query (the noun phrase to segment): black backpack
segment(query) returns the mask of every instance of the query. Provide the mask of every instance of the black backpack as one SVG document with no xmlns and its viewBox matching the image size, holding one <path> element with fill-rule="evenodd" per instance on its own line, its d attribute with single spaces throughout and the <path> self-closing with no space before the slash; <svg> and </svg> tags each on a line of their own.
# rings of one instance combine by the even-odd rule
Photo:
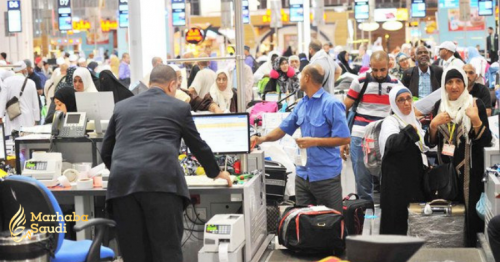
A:
<svg viewBox="0 0 500 262">
<path fill-rule="evenodd" d="M 249 56 L 252 58 L 253 63 L 252 68 L 252 72 L 255 73 L 258 69 L 260 66 L 259 64 L 253 56 Z"/>
<path fill-rule="evenodd" d="M 352 193 L 348 195 L 343 199 L 343 213 L 346 226 L 349 235 L 362 235 L 363 226 L 365 218 L 365 213 L 366 209 L 374 209 L 374 204 L 372 201 L 359 199 L 359 195 Z M 352 196 L 356 196 L 354 200 L 350 200 Z"/>
</svg>

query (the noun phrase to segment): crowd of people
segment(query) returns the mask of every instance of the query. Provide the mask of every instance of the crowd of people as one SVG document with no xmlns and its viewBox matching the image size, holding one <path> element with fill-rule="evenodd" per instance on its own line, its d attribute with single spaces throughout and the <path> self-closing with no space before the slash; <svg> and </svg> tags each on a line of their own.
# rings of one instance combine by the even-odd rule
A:
<svg viewBox="0 0 500 262">
<path fill-rule="evenodd" d="M 134 96 L 136 90 L 148 90 L 155 82 L 157 88 L 156 92 L 177 98 L 175 107 L 186 109 L 177 100 L 189 105 L 190 111 L 208 111 L 216 113 L 239 112 L 236 89 L 243 88 L 248 106 L 252 100 L 260 100 L 255 95 L 254 89 L 264 98 L 267 93 L 275 92 L 281 95 L 294 95 L 299 102 L 291 113 L 280 126 L 265 136 L 251 138 L 257 144 L 278 140 L 287 134 L 291 135 L 300 127 L 302 137 L 296 139 L 297 145 L 307 156 L 307 162 L 297 166 L 296 199 L 298 205 L 324 205 L 338 210 L 342 209 L 341 183 L 342 159 L 351 159 L 357 194 L 363 199 L 373 201 L 375 186 L 380 185 L 382 216 L 380 233 L 407 235 L 407 204 L 427 200 L 422 184 L 424 175 L 431 166 L 451 163 L 459 176 L 459 196 L 454 201 L 464 202 L 466 209 L 465 246 L 475 246 L 476 233 L 484 230 L 484 222 L 476 215 L 475 207 L 485 187 L 481 181 L 483 172 L 483 148 L 490 145 L 492 138 L 487 119 L 495 111 L 495 96 L 491 95 L 493 55 L 489 54 L 490 62 L 473 47 L 466 48 L 464 58 L 459 54 L 455 43 L 446 41 L 437 46 L 434 53 L 424 42 L 403 45 L 390 53 L 383 50 L 370 51 L 365 44 L 358 49 L 358 63 L 352 63 L 353 56 L 341 46 L 334 48 L 315 39 L 309 43 L 308 53 L 293 54 L 291 47 L 283 55 L 273 51 L 254 58 L 245 45 L 245 64 L 242 70 L 243 86 L 237 86 L 235 62 L 220 64 L 210 61 L 211 49 L 208 45 L 197 56 L 208 61 L 172 63 L 160 57 L 152 57 L 153 71 L 136 84 L 130 82 L 130 54 L 124 53 L 120 62 L 116 55 L 109 56 L 103 63 L 70 55 L 58 59 L 56 68 L 37 58 L 34 65 L 29 59 L 13 63 L 13 70 L 0 70 L 0 114 L 5 116 L 6 133 L 43 122 L 50 123 L 55 111 L 72 112 L 77 110 L 74 93 L 112 91 L 115 104 Z M 381 174 L 372 174 L 364 163 L 363 140 L 368 124 L 383 120 L 381 135 L 378 139 L 382 157 Z M 441 92 L 431 111 L 425 112 L 415 109 L 415 101 L 428 98 L 434 92 Z M 8 105 L 15 96 L 19 99 L 22 113 L 14 117 L 10 116 Z M 115 205 L 116 212 L 125 212 L 126 208 L 122 203 Z M 107 149 L 107 164 L 110 168 L 112 147 Z M 345 100 L 341 101 L 334 96 L 346 90 Z M 181 58 L 194 58 L 193 52 L 186 52 Z M 119 112 L 129 112 L 125 106 L 119 106 Z M 217 176 L 219 172 L 215 167 L 210 176 Z M 125 244 L 133 241 L 120 236 Z M 174 208 L 182 210 L 182 202 Z M 422 120 L 430 116 L 428 124 Z"/>
</svg>

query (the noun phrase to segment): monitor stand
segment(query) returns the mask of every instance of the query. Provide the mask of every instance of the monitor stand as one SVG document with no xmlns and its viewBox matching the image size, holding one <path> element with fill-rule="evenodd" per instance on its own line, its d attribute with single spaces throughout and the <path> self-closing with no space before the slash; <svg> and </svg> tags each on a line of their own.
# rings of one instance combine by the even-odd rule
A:
<svg viewBox="0 0 500 262">
<path fill-rule="evenodd" d="M 88 133 L 89 137 L 94 138 L 101 137 L 105 136 L 104 135 L 102 128 L 102 125 L 100 117 L 97 117 L 93 119 L 94 121 L 94 132 L 90 132 Z"/>
</svg>

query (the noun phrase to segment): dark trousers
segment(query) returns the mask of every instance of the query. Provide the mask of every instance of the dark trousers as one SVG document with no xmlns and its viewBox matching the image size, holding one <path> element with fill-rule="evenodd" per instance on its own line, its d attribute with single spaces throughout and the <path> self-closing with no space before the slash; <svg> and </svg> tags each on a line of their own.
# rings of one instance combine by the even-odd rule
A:
<svg viewBox="0 0 500 262">
<path fill-rule="evenodd" d="M 499 58 L 498 57 L 498 52 L 496 51 L 491 51 L 490 49 L 489 54 L 491 64 L 492 63 L 497 62 Z"/>
<path fill-rule="evenodd" d="M 298 206 L 317 205 L 323 205 L 327 207 L 332 208 L 342 213 L 342 190 L 340 178 L 340 175 L 332 179 L 310 182 L 296 175 L 295 184 L 296 202 Z"/>
<path fill-rule="evenodd" d="M 183 234 L 183 200 L 179 195 L 157 192 L 139 192 L 123 197 L 110 200 L 112 217 L 117 223 L 117 230 L 118 242 L 124 262 L 183 262 L 181 242 Z"/>
<path fill-rule="evenodd" d="M 490 221 L 488 225 L 488 235 L 490 247 L 494 256 L 495 260 L 495 261 L 500 262 L 500 215 L 498 215 L 493 218 Z"/>
</svg>

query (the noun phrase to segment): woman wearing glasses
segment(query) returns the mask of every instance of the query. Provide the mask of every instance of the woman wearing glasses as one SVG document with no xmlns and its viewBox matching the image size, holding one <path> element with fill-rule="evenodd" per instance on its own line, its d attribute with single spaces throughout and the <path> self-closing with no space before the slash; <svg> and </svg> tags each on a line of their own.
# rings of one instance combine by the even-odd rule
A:
<svg viewBox="0 0 500 262">
<path fill-rule="evenodd" d="M 484 223 L 477 214 L 475 208 L 481 194 L 484 190 L 484 185 L 482 181 L 482 175 L 484 171 L 484 147 L 489 146 L 492 138 L 488 123 L 485 105 L 481 100 L 473 98 L 469 93 L 467 76 L 461 67 L 450 66 L 443 74 L 441 93 L 441 100 L 436 103 L 429 129 L 425 137 L 426 144 L 431 147 L 438 146 L 438 164 L 453 163 L 457 171 L 459 184 L 459 196 L 456 200 L 465 203 L 466 210 L 465 219 L 465 228 L 466 246 L 473 248 L 476 244 L 476 233 L 484 231 Z"/>
<path fill-rule="evenodd" d="M 391 108 L 394 114 L 386 117 L 382 125 L 379 140 L 380 149 L 382 158 L 381 196 L 380 201 L 382 212 L 380 234 L 391 234 L 406 235 L 408 226 L 407 222 L 408 218 L 408 205 L 412 202 L 419 202 L 424 200 L 424 194 L 421 186 L 424 172 L 424 168 L 428 165 L 427 160 L 424 154 L 427 150 L 423 140 L 424 136 L 421 126 L 414 113 L 412 95 L 409 89 L 403 86 L 396 86 L 390 91 L 389 96 Z"/>
</svg>

